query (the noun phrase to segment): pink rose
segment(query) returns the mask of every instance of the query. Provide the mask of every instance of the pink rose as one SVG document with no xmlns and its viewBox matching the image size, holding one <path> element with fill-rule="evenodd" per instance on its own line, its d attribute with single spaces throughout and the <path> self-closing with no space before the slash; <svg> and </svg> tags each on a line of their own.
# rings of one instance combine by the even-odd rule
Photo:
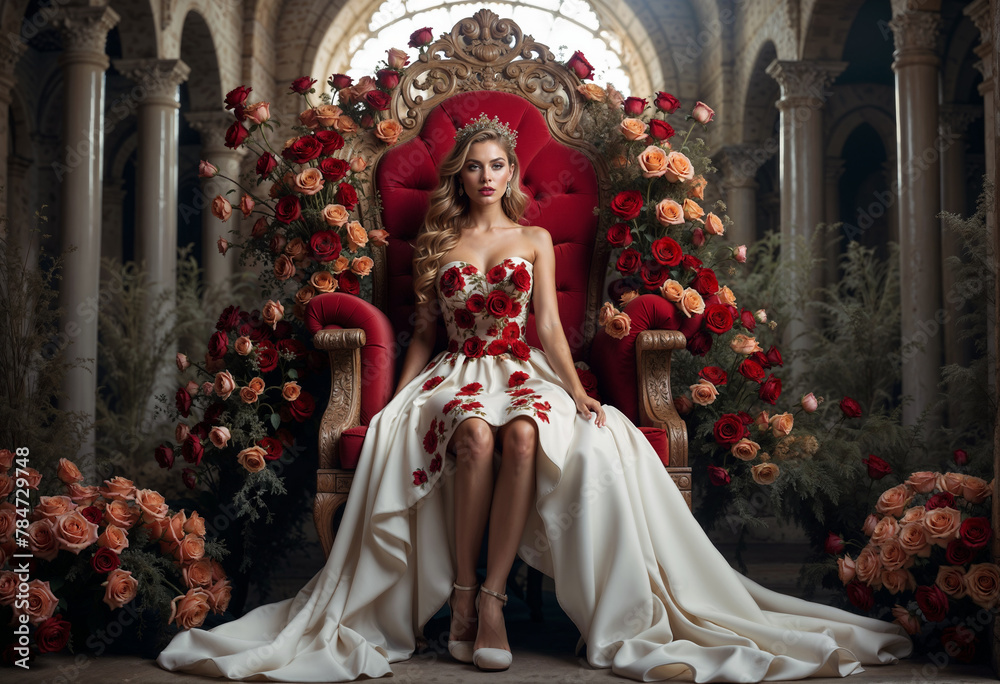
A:
<svg viewBox="0 0 1000 684">
<path fill-rule="evenodd" d="M 964 579 L 966 574 L 964 568 L 948 565 L 941 565 L 938 569 L 938 573 L 935 581 L 935 585 L 940 588 L 943 592 L 957 599 L 965 597 L 967 593 Z"/>
<path fill-rule="evenodd" d="M 87 520 L 78 510 L 74 510 L 55 518 L 53 531 L 61 549 L 65 549 L 77 554 L 98 540 L 98 526 Z"/>
<path fill-rule="evenodd" d="M 13 602 L 14 616 L 26 615 L 30 624 L 38 624 L 50 618 L 54 613 L 58 600 L 52 592 L 48 581 L 43 581 L 36 579 L 28 582 L 27 600 L 18 600 Z M 16 618 L 20 623 L 20 617 Z"/>
<path fill-rule="evenodd" d="M 801 402 L 801 406 L 806 413 L 811 413 L 816 411 L 818 407 L 818 400 L 812 392 L 802 397 Z"/>
<path fill-rule="evenodd" d="M 914 491 L 909 486 L 905 485 L 898 485 L 887 490 L 880 496 L 876 505 L 876 510 L 883 515 L 887 515 L 900 516 L 914 496 Z"/>
<path fill-rule="evenodd" d="M 207 161 L 201 160 L 199 163 L 198 178 L 211 178 L 218 174 L 218 168 L 214 165 Z"/>
<path fill-rule="evenodd" d="M 899 525 L 895 518 L 891 516 L 887 516 L 879 520 L 875 527 L 871 536 L 872 543 L 880 545 L 885 543 L 890 539 L 896 537 L 899 531 Z"/>
<path fill-rule="evenodd" d="M 199 627 L 203 624 L 210 609 L 210 596 L 206 591 L 200 588 L 190 588 L 186 594 L 175 597 L 171 603 L 171 613 L 167 623 L 175 622 L 182 629 L 189 629 Z"/>
<path fill-rule="evenodd" d="M 909 485 L 918 493 L 929 493 L 935 489 L 937 480 L 939 474 L 934 472 L 926 471 L 912 473 L 905 483 Z"/>
<path fill-rule="evenodd" d="M 219 426 L 214 426 L 210 432 L 209 438 L 213 445 L 220 449 L 224 448 L 232 437 L 230 431 L 227 427 Z"/>
<path fill-rule="evenodd" d="M 27 527 L 28 547 L 34 557 L 50 561 L 57 556 L 60 549 L 59 542 L 55 535 L 54 523 L 46 518 L 32 523 Z"/>
<path fill-rule="evenodd" d="M 958 510 L 948 507 L 934 509 L 926 512 L 922 522 L 927 532 L 930 541 L 942 547 L 946 547 L 951 540 L 957 538 L 961 522 L 961 514 Z"/>
<path fill-rule="evenodd" d="M 869 514 L 866 519 L 863 525 L 862 530 L 866 536 L 871 537 L 880 518 L 874 514 Z"/>
<path fill-rule="evenodd" d="M 695 120 L 704 125 L 712 121 L 715 113 L 709 106 L 699 100 L 692 111 L 691 115 Z"/>
<path fill-rule="evenodd" d="M 921 624 L 919 618 L 910 612 L 905 608 L 897 604 L 892 609 L 892 613 L 894 617 L 894 621 L 902 627 L 908 634 L 915 635 L 921 631 Z"/>
<path fill-rule="evenodd" d="M 236 383 L 229 371 L 223 371 L 216 374 L 214 384 L 213 384 L 215 393 L 223 400 L 227 399 L 236 388 Z"/>
<path fill-rule="evenodd" d="M 249 105 L 245 105 L 243 111 L 247 120 L 256 125 L 262 124 L 270 119 L 269 102 L 258 102 Z"/>
<path fill-rule="evenodd" d="M 228 220 L 232 214 L 232 205 L 228 200 L 220 195 L 218 195 L 212 200 L 211 211 L 214 216 L 224 222 Z"/>
<path fill-rule="evenodd" d="M 101 586 L 105 587 L 105 594 L 102 600 L 113 610 L 122 607 L 134 599 L 137 592 L 138 580 L 132 577 L 131 572 L 116 568 L 109 573 L 105 582 Z"/>
<path fill-rule="evenodd" d="M 76 465 L 71 461 L 61 457 L 58 463 L 57 478 L 67 485 L 83 481 L 83 476 Z"/>
<path fill-rule="evenodd" d="M 848 555 L 846 555 L 842 558 L 838 558 L 838 576 L 844 585 L 846 585 L 854 579 L 856 574 L 856 566 L 854 560 Z"/>
</svg>

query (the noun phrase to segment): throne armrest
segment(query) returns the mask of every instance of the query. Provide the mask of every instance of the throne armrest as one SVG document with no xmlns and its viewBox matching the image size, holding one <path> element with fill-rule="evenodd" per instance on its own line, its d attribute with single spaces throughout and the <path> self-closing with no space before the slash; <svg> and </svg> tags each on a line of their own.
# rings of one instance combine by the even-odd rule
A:
<svg viewBox="0 0 1000 684">
<path fill-rule="evenodd" d="M 669 457 L 671 468 L 688 466 L 688 450 L 686 425 L 677 412 L 673 402 L 670 380 L 671 357 L 674 350 L 685 348 L 687 340 L 684 334 L 677 330 L 644 330 L 637 335 L 635 345 L 639 400 L 639 425 L 665 429 L 670 444 Z"/>
<path fill-rule="evenodd" d="M 367 341 L 365 331 L 358 328 L 345 329 L 323 329 L 315 333 L 313 340 L 315 348 L 329 352 L 331 373 L 331 391 L 329 401 L 322 418 L 319 435 L 319 469 L 336 468 L 336 446 L 343 431 L 359 424 L 361 404 L 361 350 Z"/>
</svg>

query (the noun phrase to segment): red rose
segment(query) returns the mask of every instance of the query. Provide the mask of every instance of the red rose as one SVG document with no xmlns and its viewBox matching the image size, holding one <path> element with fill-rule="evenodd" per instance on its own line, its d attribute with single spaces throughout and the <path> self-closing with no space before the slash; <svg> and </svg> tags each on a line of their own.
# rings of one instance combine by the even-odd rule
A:
<svg viewBox="0 0 1000 684">
<path fill-rule="evenodd" d="M 457 291 L 465 286 L 465 280 L 458 268 L 453 266 L 444 272 L 440 277 L 439 284 L 442 295 L 447 298 L 453 296 Z"/>
<path fill-rule="evenodd" d="M 302 341 L 294 339 L 283 339 L 276 344 L 279 351 L 294 353 L 297 357 L 302 357 L 308 354 L 308 350 Z M 286 321 L 280 321 L 276 327 L 275 333 L 277 334 L 282 323 L 286 323 Z"/>
<path fill-rule="evenodd" d="M 741 362 L 738 368 L 739 373 L 749 380 L 760 383 L 764 380 L 766 373 L 762 367 L 751 359 L 746 359 Z"/>
<path fill-rule="evenodd" d="M 869 477 L 873 480 L 878 480 L 893 472 L 891 466 L 885 461 L 879 457 L 874 455 L 870 455 L 862 461 L 867 468 Z"/>
<path fill-rule="evenodd" d="M 514 387 L 522 385 L 530 377 L 528 374 L 521 371 L 516 371 L 510 375 L 508 382 L 508 387 Z"/>
<path fill-rule="evenodd" d="M 330 157 L 320 160 L 317 166 L 326 182 L 336 182 L 345 177 L 350 167 L 347 161 L 340 159 Z"/>
<path fill-rule="evenodd" d="M 432 29 L 429 27 L 425 27 L 412 32 L 409 38 L 408 46 L 412 48 L 419 48 L 428 45 L 433 39 Z"/>
<path fill-rule="evenodd" d="M 641 278 L 646 289 L 651 290 L 658 290 L 663 283 L 669 278 L 670 274 L 669 269 L 655 261 L 645 261 L 642 266 L 641 271 Z"/>
<path fill-rule="evenodd" d="M 348 183 L 343 182 L 339 184 L 335 197 L 335 201 L 343 206 L 349 211 L 353 210 L 356 206 L 358 202 L 358 197 L 355 188 Z"/>
<path fill-rule="evenodd" d="M 256 444 L 266 451 L 264 458 L 269 461 L 277 460 L 283 455 L 283 447 L 281 443 L 276 437 L 266 436 Z"/>
<path fill-rule="evenodd" d="M 502 262 L 489 269 L 486 274 L 486 279 L 489 284 L 499 284 L 506 276 L 506 267 Z"/>
<path fill-rule="evenodd" d="M 423 469 L 418 469 L 413 472 L 413 482 L 414 486 L 418 486 L 423 484 L 428 481 L 428 477 L 426 473 Z"/>
<path fill-rule="evenodd" d="M 864 611 L 870 611 L 874 604 L 874 600 L 872 587 L 868 585 L 855 580 L 850 582 L 846 588 L 849 600 L 854 606 Z"/>
<path fill-rule="evenodd" d="M 304 164 L 320 156 L 322 152 L 322 144 L 317 138 L 312 135 L 304 135 L 298 138 L 282 151 L 282 156 L 293 163 Z"/>
<path fill-rule="evenodd" d="M 485 298 L 480 294 L 473 294 L 466 302 L 466 308 L 473 313 L 480 313 L 485 307 Z"/>
<path fill-rule="evenodd" d="M 936 586 L 919 586 L 916 590 L 916 599 L 919 607 L 922 612 L 925 619 L 929 622 L 941 622 L 946 616 L 949 605 L 947 596 L 940 588 Z"/>
<path fill-rule="evenodd" d="M 946 550 L 946 559 L 949 564 L 960 566 L 967 564 L 974 558 L 975 552 L 964 544 L 960 539 L 954 539 L 948 543 Z"/>
<path fill-rule="evenodd" d="M 695 248 L 700 248 L 704 245 L 706 240 L 704 232 L 701 227 L 697 227 L 692 230 L 691 241 Z"/>
<path fill-rule="evenodd" d="M 637 217 L 643 206 L 643 201 L 642 194 L 636 190 L 627 190 L 619 193 L 613 198 L 610 205 L 613 213 L 625 220 L 631 220 Z"/>
<path fill-rule="evenodd" d="M 461 329 L 467 329 L 473 327 L 474 323 L 474 315 L 466 309 L 456 309 L 454 312 L 454 318 L 456 326 Z"/>
<path fill-rule="evenodd" d="M 665 140 L 675 136 L 675 130 L 670 124 L 660 119 L 652 119 L 649 123 L 649 133 L 655 140 Z"/>
<path fill-rule="evenodd" d="M 966 451 L 962 449 L 957 449 L 953 452 L 953 456 L 956 464 L 960 466 L 968 464 L 968 455 Z"/>
<path fill-rule="evenodd" d="M 366 93 L 363 97 L 364 100 L 369 106 L 378 111 L 384 111 L 388 109 L 390 104 L 391 96 L 387 93 L 381 90 L 373 90 Z"/>
<path fill-rule="evenodd" d="M 633 274 L 639 269 L 641 258 L 640 252 L 632 248 L 627 248 L 622 253 L 617 260 L 616 267 L 619 272 L 623 275 L 629 275 Z"/>
<path fill-rule="evenodd" d="M 774 405 L 780 396 L 782 388 L 782 381 L 777 377 L 771 374 L 761 385 L 758 395 L 761 400 Z"/>
<path fill-rule="evenodd" d="M 654 241 L 651 246 L 651 252 L 656 261 L 663 265 L 672 267 L 676 266 L 680 263 L 683 256 L 683 252 L 681 246 L 673 239 L 669 237 L 663 237 Z"/>
<path fill-rule="evenodd" d="M 584 56 L 581 51 L 575 51 L 566 64 L 567 68 L 572 71 L 581 79 L 592 79 L 594 74 L 594 68 Z"/>
<path fill-rule="evenodd" d="M 294 80 L 290 86 L 290 90 L 299 94 L 305 94 L 310 92 L 314 89 L 312 87 L 316 82 L 316 80 L 304 76 Z"/>
<path fill-rule="evenodd" d="M 625 98 L 623 105 L 624 111 L 627 115 L 634 116 L 641 115 L 648 103 L 645 99 L 632 96 Z"/>
<path fill-rule="evenodd" d="M 725 304 L 714 303 L 708 305 L 705 309 L 704 316 L 705 326 L 712 332 L 720 335 L 726 333 L 732 328 L 733 322 L 733 317 L 729 309 Z M 761 377 L 763 377 L 763 369 L 761 369 Z"/>
<path fill-rule="evenodd" d="M 485 340 L 479 337 L 473 337 L 466 339 L 462 347 L 462 351 L 467 357 L 474 358 L 478 358 L 483 355 L 485 347 Z"/>
<path fill-rule="evenodd" d="M 747 431 L 746 427 L 737 414 L 723 414 L 715 423 L 713 429 L 713 436 L 718 444 L 726 446 L 730 446 L 737 443 L 746 435 Z"/>
<path fill-rule="evenodd" d="M 500 336 L 505 339 L 519 339 L 521 332 L 519 324 L 515 321 L 510 321 L 505 326 Z"/>
<path fill-rule="evenodd" d="M 204 422 L 212 425 L 216 424 L 221 415 L 226 411 L 226 404 L 221 401 L 216 401 L 206 409 L 204 416 Z"/>
<path fill-rule="evenodd" d="M 390 69 L 382 69 L 377 72 L 376 80 L 379 87 L 385 90 L 391 90 L 398 85 L 400 78 L 397 71 Z M 386 101 L 388 104 L 388 96 L 386 96 Z"/>
<path fill-rule="evenodd" d="M 766 357 L 770 365 L 779 367 L 783 366 L 783 361 L 780 352 L 773 344 L 766 352 Z"/>
<path fill-rule="evenodd" d="M 267 177 L 277 166 L 277 162 L 274 156 L 269 152 L 264 152 L 258 159 L 256 165 L 256 173 L 263 179 Z"/>
<path fill-rule="evenodd" d="M 327 262 L 336 260 L 340 256 L 342 249 L 342 244 L 340 236 L 335 230 L 322 230 L 313 234 L 310 239 L 310 248 L 315 260 L 321 262 Z"/>
<path fill-rule="evenodd" d="M 656 97 L 654 101 L 654 106 L 659 110 L 669 114 L 675 112 L 681 105 L 680 101 L 673 95 L 662 91 L 656 92 Z"/>
<path fill-rule="evenodd" d="M 530 359 L 530 346 L 520 339 L 510 340 L 511 352 L 516 359 L 523 361 Z"/>
<path fill-rule="evenodd" d="M 226 354 L 228 350 L 229 340 L 228 336 L 225 332 L 217 331 L 211 336 L 208 347 L 208 351 L 209 355 L 216 359 L 222 359 Z"/>
<path fill-rule="evenodd" d="M 343 136 L 339 132 L 332 130 L 321 130 L 314 133 L 315 139 L 321 143 L 321 154 L 325 156 L 330 154 L 343 148 L 345 143 Z"/>
<path fill-rule="evenodd" d="M 175 403 L 179 414 L 184 417 L 189 417 L 192 402 L 192 398 L 185 388 L 181 386 L 175 395 Z"/>
<path fill-rule="evenodd" d="M 699 376 L 707 380 L 716 386 L 721 386 L 727 384 L 727 372 L 720 367 L 716 366 L 707 366 L 699 372 Z"/>
<path fill-rule="evenodd" d="M 715 295 L 720 290 L 719 285 L 715 273 L 711 269 L 705 268 L 699 268 L 690 286 L 703 296 Z"/>
<path fill-rule="evenodd" d="M 504 318 L 510 315 L 513 303 L 510 297 L 507 293 L 500 290 L 495 290 L 489 294 L 486 300 L 486 307 L 490 314 L 498 318 Z"/>
<path fill-rule="evenodd" d="M 953 656 L 958 662 L 969 663 L 974 661 L 978 639 L 971 629 L 962 625 L 957 625 L 943 630 L 941 636 L 941 643 L 946 653 Z"/>
<path fill-rule="evenodd" d="M 715 486 L 722 486 L 730 483 L 731 479 L 728 471 L 723 468 L 713 465 L 707 466 L 710 483 Z"/>
<path fill-rule="evenodd" d="M 840 407 L 845 417 L 852 418 L 856 418 L 861 416 L 862 412 L 861 408 L 858 402 L 849 397 L 844 397 L 840 402 Z"/>
<path fill-rule="evenodd" d="M 171 469 L 174 462 L 174 454 L 173 449 L 165 445 L 161 445 L 156 448 L 154 453 L 155 459 L 162 469 Z"/>
<path fill-rule="evenodd" d="M 762 352 L 755 352 L 748 357 L 756 362 L 761 365 L 762 368 L 769 369 L 771 368 L 771 364 L 768 361 L 766 355 Z"/>
<path fill-rule="evenodd" d="M 505 339 L 497 339 L 490 342 L 485 351 L 486 354 L 492 356 L 496 356 L 507 352 L 509 347 L 509 341 Z"/>
<path fill-rule="evenodd" d="M 232 124 L 226 132 L 225 137 L 225 146 L 231 148 L 235 149 L 241 146 L 248 136 L 250 132 L 238 121 Z"/>
<path fill-rule="evenodd" d="M 344 88 L 349 87 L 353 84 L 353 78 L 344 74 L 333 74 L 328 81 L 331 87 L 339 91 Z"/>
<path fill-rule="evenodd" d="M 298 198 L 293 195 L 286 195 L 279 200 L 275 206 L 275 218 L 282 223 L 287 224 L 297 220 L 301 217 L 301 208 Z"/>
<path fill-rule="evenodd" d="M 428 431 L 423 438 L 423 447 L 426 452 L 430 454 L 434 454 L 438 446 L 438 436 L 435 429 L 436 427 L 436 418 L 432 423 Z"/>
<path fill-rule="evenodd" d="M 925 510 L 933 510 L 937 508 L 953 508 L 955 501 L 954 496 L 949 492 L 941 492 L 929 498 L 925 505 Z"/>
<path fill-rule="evenodd" d="M 753 332 L 756 326 L 756 321 L 752 312 L 747 309 L 743 309 L 740 314 L 741 325 L 747 330 Z"/>
<path fill-rule="evenodd" d="M 261 372 L 269 372 L 274 370 L 277 366 L 279 355 L 277 350 L 273 343 L 268 340 L 261 340 L 256 347 L 257 361 Z"/>
<path fill-rule="evenodd" d="M 199 437 L 195 434 L 189 434 L 183 443 L 181 449 L 184 460 L 195 465 L 199 465 L 204 453 L 204 448 Z"/>
<path fill-rule="evenodd" d="M 681 264 L 685 269 L 692 271 L 696 271 L 700 269 L 702 265 L 702 261 L 693 255 L 688 254 L 682 257 Z"/>
<path fill-rule="evenodd" d="M 517 291 L 528 292 L 531 287 L 531 276 L 526 267 L 523 264 L 516 266 L 511 275 L 511 281 Z"/>
<path fill-rule="evenodd" d="M 120 559 L 118 554 L 106 547 L 100 547 L 91 559 L 91 566 L 95 572 L 103 574 L 110 572 L 120 566 Z"/>
<path fill-rule="evenodd" d="M 188 468 L 184 468 L 182 472 L 182 480 L 186 487 L 190 489 L 194 489 L 197 485 L 197 475 L 192 469 Z"/>
<path fill-rule="evenodd" d="M 836 555 L 841 553 L 845 547 L 845 543 L 843 538 L 841 535 L 837 535 L 832 532 L 829 532 L 824 544 L 824 548 L 825 552 L 831 555 Z"/>
<path fill-rule="evenodd" d="M 962 522 L 959 532 L 959 537 L 964 544 L 969 548 L 974 550 L 985 547 L 992 535 L 992 531 L 990 521 L 984 517 L 970 517 Z"/>
<path fill-rule="evenodd" d="M 313 415 L 315 407 L 315 403 L 314 399 L 310 393 L 303 390 L 295 401 L 288 404 L 291 415 L 298 422 L 303 422 Z"/>
<path fill-rule="evenodd" d="M 699 330 L 687 340 L 686 349 L 693 355 L 698 356 L 704 356 L 711 348 L 713 344 L 713 338 L 709 333 L 703 330 Z"/>
<path fill-rule="evenodd" d="M 81 515 L 90 522 L 96 524 L 100 524 L 103 519 L 103 510 L 95 506 L 91 505 L 80 510 Z"/>
<path fill-rule="evenodd" d="M 38 626 L 35 631 L 35 642 L 39 653 L 54 653 L 60 651 L 67 645 L 70 634 L 71 622 L 62 619 L 61 613 L 47 619 Z"/>
<path fill-rule="evenodd" d="M 442 376 L 435 376 L 425 382 L 422 386 L 422 391 L 428 391 L 432 389 L 438 385 L 443 381 L 444 377 Z"/>
<path fill-rule="evenodd" d="M 607 234 L 607 242 L 614 247 L 626 247 L 631 244 L 633 240 L 630 227 L 625 223 L 619 222 L 610 227 Z"/>
<path fill-rule="evenodd" d="M 225 98 L 225 110 L 234 109 L 237 105 L 241 105 L 245 103 L 252 89 L 251 87 L 239 86 L 228 92 Z"/>
<path fill-rule="evenodd" d="M 338 289 L 342 292 L 353 295 L 358 295 L 360 291 L 360 282 L 356 274 L 350 271 L 343 271 L 338 277 Z"/>
<path fill-rule="evenodd" d="M 232 330 L 239 324 L 241 311 L 238 306 L 229 305 L 225 308 L 220 315 L 216 325 L 216 330 L 227 332 Z"/>
</svg>

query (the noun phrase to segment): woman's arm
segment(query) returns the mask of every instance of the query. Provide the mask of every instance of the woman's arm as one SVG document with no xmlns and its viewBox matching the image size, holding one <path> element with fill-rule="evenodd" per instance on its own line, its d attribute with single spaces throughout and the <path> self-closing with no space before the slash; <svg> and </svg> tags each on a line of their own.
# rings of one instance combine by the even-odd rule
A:
<svg viewBox="0 0 1000 684">
<path fill-rule="evenodd" d="M 416 305 L 416 320 L 412 339 L 407 351 L 398 385 L 394 393 L 394 397 L 418 375 L 430 358 L 436 338 L 436 325 L 435 302 L 431 300 L 422 305 Z"/>
<path fill-rule="evenodd" d="M 536 250 L 536 258 L 533 266 L 534 278 L 533 299 L 536 329 L 548 359 L 577 405 L 578 412 L 589 421 L 591 410 L 597 414 L 596 422 L 599 427 L 604 425 L 606 420 L 604 409 L 599 402 L 586 394 L 575 368 L 559 315 L 555 284 L 555 256 L 550 234 L 544 228 L 535 228 L 532 235 Z"/>
</svg>

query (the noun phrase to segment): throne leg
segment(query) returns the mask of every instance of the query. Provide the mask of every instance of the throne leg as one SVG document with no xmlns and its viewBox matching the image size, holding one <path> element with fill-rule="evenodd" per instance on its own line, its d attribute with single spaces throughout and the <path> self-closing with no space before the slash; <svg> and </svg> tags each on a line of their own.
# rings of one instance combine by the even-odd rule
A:
<svg viewBox="0 0 1000 684">
<path fill-rule="evenodd" d="M 332 548 L 336 533 L 333 527 L 333 521 L 337 510 L 346 503 L 354 475 L 353 471 L 334 469 L 320 469 L 317 474 L 317 491 L 313 509 L 314 521 L 324 552 L 324 556 L 328 556 Z"/>
</svg>

